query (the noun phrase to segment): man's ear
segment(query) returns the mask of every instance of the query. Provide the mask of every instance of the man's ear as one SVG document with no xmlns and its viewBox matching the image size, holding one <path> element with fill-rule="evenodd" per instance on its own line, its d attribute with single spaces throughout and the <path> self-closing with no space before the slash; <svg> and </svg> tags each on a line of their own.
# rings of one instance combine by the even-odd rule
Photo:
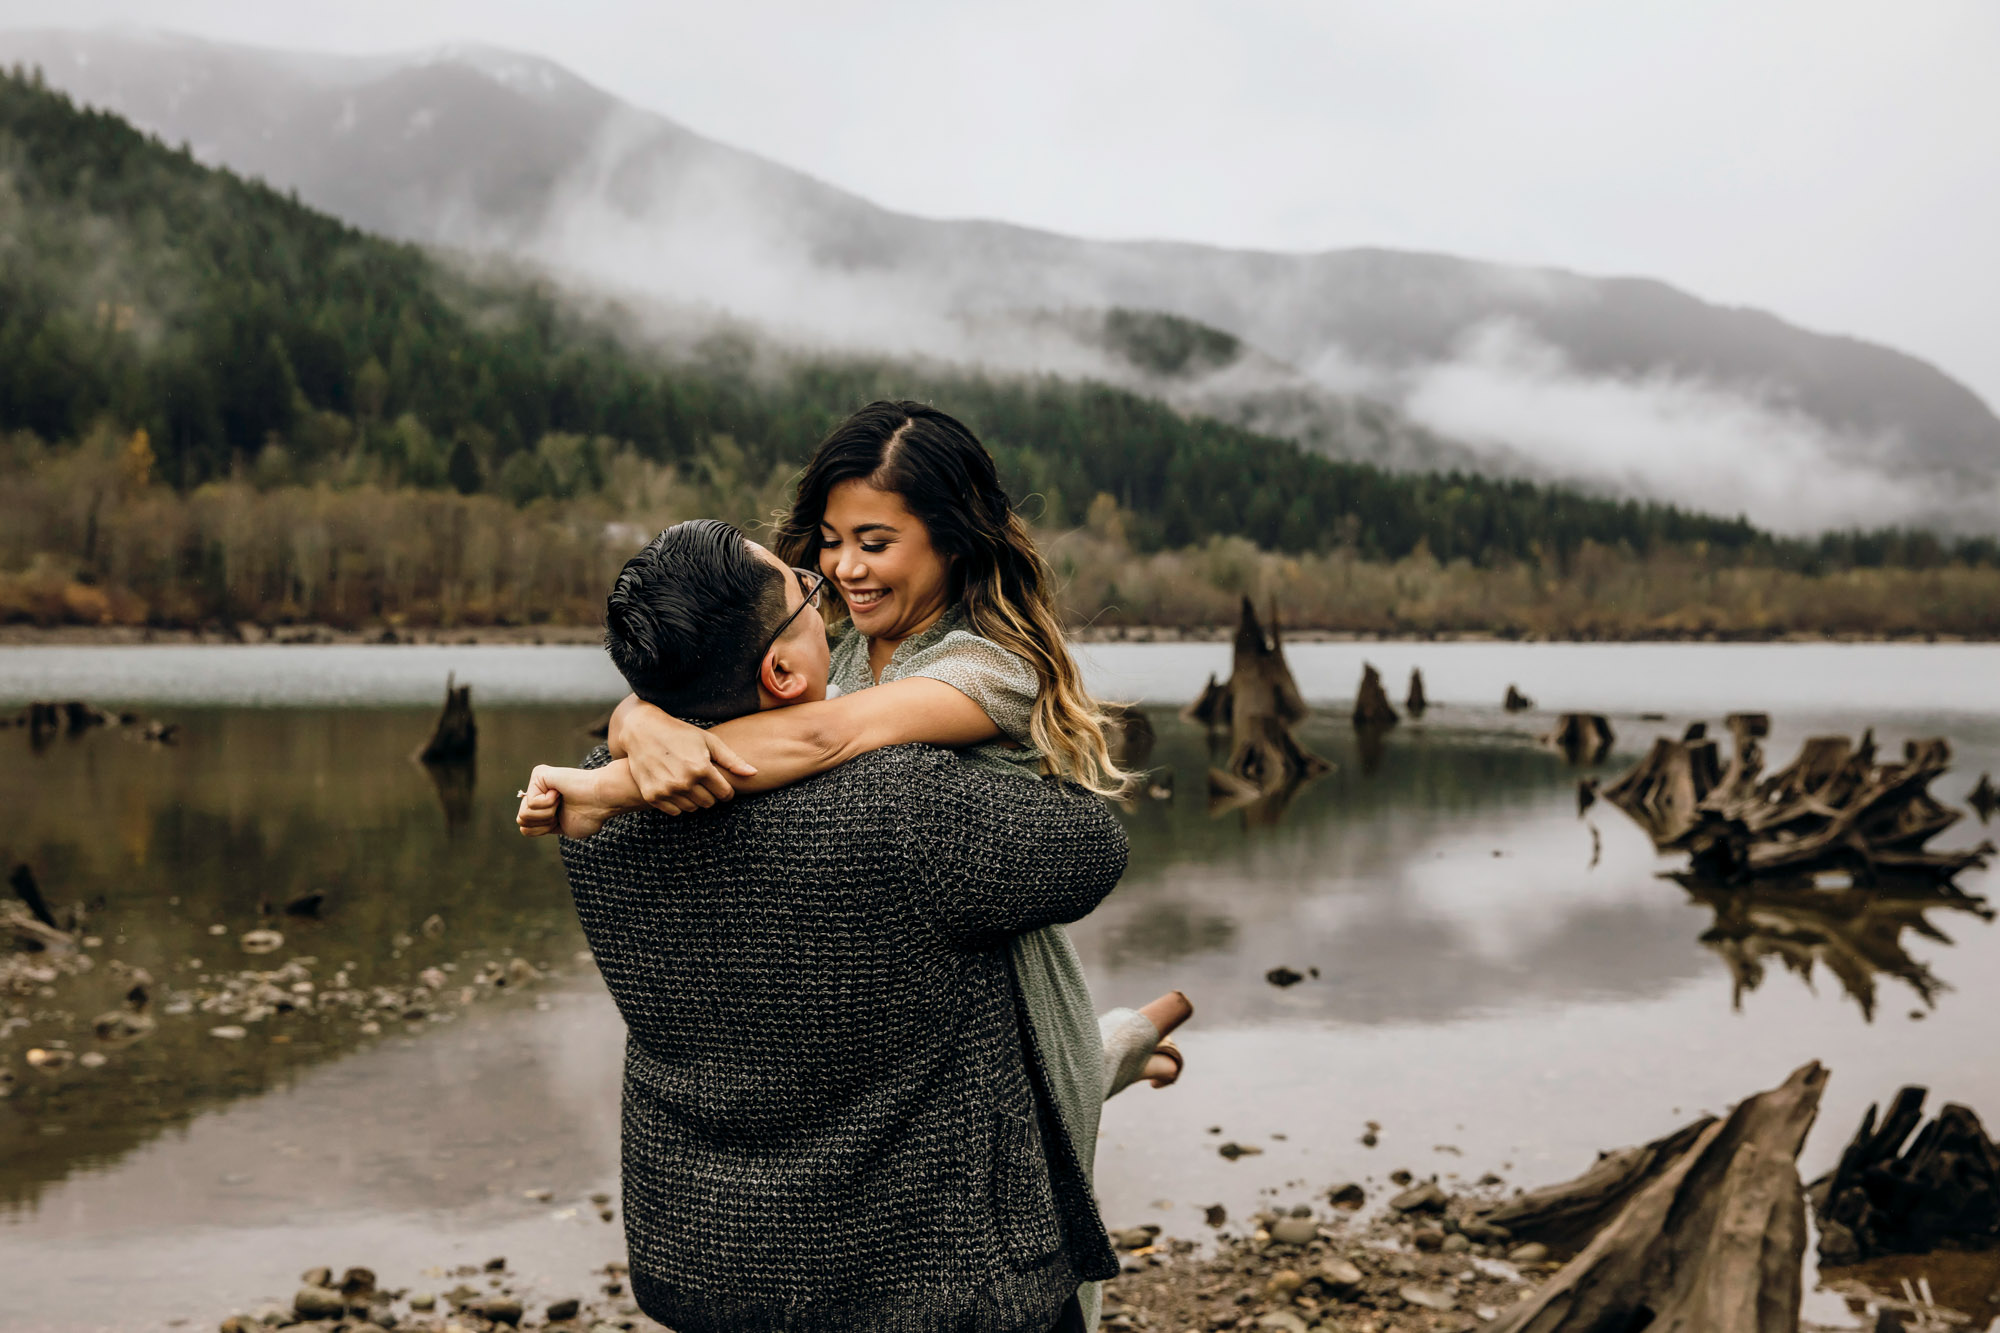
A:
<svg viewBox="0 0 2000 1333">
<path fill-rule="evenodd" d="M 767 651 L 759 667 L 759 686 L 782 705 L 795 701 L 809 689 L 810 681 L 805 673 L 794 668 L 785 644 L 781 642 Z"/>
</svg>

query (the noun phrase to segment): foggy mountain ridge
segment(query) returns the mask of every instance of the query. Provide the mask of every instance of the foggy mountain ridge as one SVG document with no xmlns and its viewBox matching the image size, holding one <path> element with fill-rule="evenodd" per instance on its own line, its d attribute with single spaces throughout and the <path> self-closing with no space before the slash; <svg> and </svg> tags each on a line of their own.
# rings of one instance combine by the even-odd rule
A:
<svg viewBox="0 0 2000 1333">
<path fill-rule="evenodd" d="M 0 32 L 0 61 L 42 65 L 49 82 L 243 174 L 257 176 L 357 225 L 408 240 L 517 255 L 616 290 L 744 318 L 787 340 L 1113 379 L 1194 411 L 1297 439 L 1315 450 L 1407 468 L 1466 466 L 1746 515 L 1780 531 L 1906 523 L 1993 530 L 2000 496 L 2000 419 L 1971 391 L 1927 363 L 1880 345 L 1801 330 L 1768 313 L 1711 304 L 1649 278 L 1605 278 L 1370 247 L 1302 254 L 1228 250 L 1184 242 L 1084 240 L 1001 222 L 925 219 L 893 211 L 619 101 L 548 61 L 480 46 L 395 57 L 311 57 L 160 35 Z M 1158 311 L 1216 329 L 1245 345 L 1233 362 L 1157 374 L 1043 313 Z"/>
</svg>

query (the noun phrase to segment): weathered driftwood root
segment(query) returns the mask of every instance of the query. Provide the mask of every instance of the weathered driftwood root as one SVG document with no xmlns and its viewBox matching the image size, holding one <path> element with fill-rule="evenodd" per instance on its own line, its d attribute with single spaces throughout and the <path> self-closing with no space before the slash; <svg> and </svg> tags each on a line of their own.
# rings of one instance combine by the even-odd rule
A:
<svg viewBox="0 0 2000 1333">
<path fill-rule="evenodd" d="M 1688 872 L 1673 875 L 1695 901 L 1713 909 L 1716 920 L 1699 940 L 1723 959 L 1733 976 L 1733 1005 L 1740 1009 L 1743 996 L 1759 986 L 1772 959 L 1810 984 L 1817 966 L 1826 966 L 1871 1022 L 1877 1006 L 1876 976 L 1886 973 L 1907 983 L 1928 1008 L 1948 986 L 1905 950 L 1901 939 L 1905 929 L 1944 943 L 1951 940 L 1924 915 L 1931 910 L 1965 911 L 1988 921 L 1996 914 L 1983 898 L 1928 879 L 1895 878 L 1868 888 L 1819 888 L 1809 876 L 1741 884 L 1722 884 Z"/>
<path fill-rule="evenodd" d="M 1599 762 L 1610 750 L 1616 739 L 1607 718 L 1601 714 L 1563 713 L 1554 730 L 1543 738 L 1544 743 L 1564 754 L 1572 764 L 1593 764 Z"/>
<path fill-rule="evenodd" d="M 1877 1126 L 1877 1107 L 1872 1104 L 1834 1171 L 1813 1184 L 1809 1192 L 1820 1230 L 1819 1256 L 1824 1264 L 1838 1267 L 1889 1254 L 1922 1254 L 1945 1246 L 1983 1250 L 2000 1244 L 2000 1146 L 1988 1138 L 1976 1114 L 1962 1105 L 1946 1104 L 1935 1120 L 1919 1129 L 1926 1089 L 1908 1086 L 1902 1088 Z"/>
<path fill-rule="evenodd" d="M 1412 667 L 1405 705 L 1406 710 L 1414 717 L 1421 717 L 1427 709 L 1428 705 L 1423 678 L 1419 669 Z"/>
<path fill-rule="evenodd" d="M 12 948 L 25 952 L 67 954 L 77 950 L 77 940 L 69 933 L 41 921 L 17 904 L 0 902 L 0 938 L 11 938 Z"/>
<path fill-rule="evenodd" d="M 1364 663 L 1362 679 L 1358 688 L 1352 719 L 1356 728 L 1387 728 L 1396 725 L 1401 720 L 1388 698 L 1378 671 L 1372 665 Z"/>
<path fill-rule="evenodd" d="M 1504 1227 L 1513 1239 L 1543 1243 L 1553 1251 L 1572 1254 L 1583 1247 L 1641 1191 L 1668 1170 L 1717 1120 L 1712 1115 L 1697 1120 L 1654 1142 L 1604 1152 L 1593 1166 L 1575 1179 L 1525 1193 L 1483 1214 L 1480 1220 L 1490 1226 Z"/>
<path fill-rule="evenodd" d="M 17 863 L 9 874 L 8 882 L 18 898 L 25 904 L 36 919 L 49 928 L 60 931 L 61 927 L 40 888 L 31 868 L 26 863 Z"/>
<path fill-rule="evenodd" d="M 1525 711 L 1533 708 L 1534 704 L 1532 699 L 1521 692 L 1514 684 L 1510 684 L 1507 688 L 1503 701 L 1503 706 L 1507 712 Z"/>
<path fill-rule="evenodd" d="M 425 764 L 447 764 L 472 760 L 476 753 L 477 729 L 470 701 L 471 686 L 455 686 L 455 676 L 448 676 L 445 704 L 432 735 L 416 757 Z"/>
<path fill-rule="evenodd" d="M 1759 713 L 1731 717 L 1737 752 L 1725 771 L 1714 742 L 1692 727 L 1681 741 L 1659 738 L 1648 756 L 1601 793 L 1644 827 L 1661 850 L 1685 850 L 1700 872 L 1725 881 L 1844 867 L 1862 878 L 1904 872 L 1947 878 L 1965 869 L 1984 865 L 1994 849 L 1991 844 L 1954 852 L 1926 852 L 1923 845 L 1963 816 L 1936 801 L 1927 786 L 1949 766 L 1950 746 L 1942 739 L 1908 742 L 1901 762 L 1877 763 L 1872 733 L 1856 745 L 1841 737 L 1809 738 L 1792 765 L 1761 779 L 1759 736 L 1768 732 L 1768 719 Z"/>
<path fill-rule="evenodd" d="M 1643 1328 L 1650 1333 L 1771 1333 L 1798 1328 L 1805 1238 L 1805 1205 L 1796 1170 L 1796 1154 L 1817 1113 L 1828 1074 L 1815 1062 L 1800 1068 L 1778 1089 L 1753 1096 L 1703 1131 L 1680 1157 L 1635 1195 L 1574 1260 L 1490 1326 L 1499 1333 L 1610 1333 Z"/>
</svg>

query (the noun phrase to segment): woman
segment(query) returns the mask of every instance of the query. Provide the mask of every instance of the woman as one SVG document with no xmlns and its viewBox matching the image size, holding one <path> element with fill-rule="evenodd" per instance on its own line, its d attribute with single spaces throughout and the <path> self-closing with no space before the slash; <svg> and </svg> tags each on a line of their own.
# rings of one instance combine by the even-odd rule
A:
<svg viewBox="0 0 2000 1333">
<path fill-rule="evenodd" d="M 850 624 L 832 648 L 827 701 L 767 710 L 704 730 L 629 696 L 614 712 L 607 737 L 611 754 L 626 759 L 645 799 L 667 812 L 691 812 L 736 794 L 782 786 L 881 746 L 919 741 L 956 748 L 965 760 L 1032 779 L 1046 772 L 1104 795 L 1120 792 L 1128 779 L 1109 755 L 1102 713 L 1083 687 L 1054 611 L 1051 572 L 999 484 L 992 458 L 965 426 L 941 411 L 912 402 L 882 402 L 860 409 L 824 439 L 800 480 L 793 508 L 771 546 L 787 564 L 818 572 Z M 1087 1172 L 1095 1145 L 1101 1100 L 1141 1076 L 1161 1087 L 1178 1077 L 1183 1058 L 1165 1034 L 1191 1011 L 1177 991 L 1136 1012 L 1121 1009 L 1094 1021 L 1079 962 L 1062 928 L 1050 927 L 1019 938 L 1012 945 L 1015 971 L 1060 1114 Z M 532 812 L 523 804 L 523 832 L 550 832 L 550 805 Z"/>
</svg>

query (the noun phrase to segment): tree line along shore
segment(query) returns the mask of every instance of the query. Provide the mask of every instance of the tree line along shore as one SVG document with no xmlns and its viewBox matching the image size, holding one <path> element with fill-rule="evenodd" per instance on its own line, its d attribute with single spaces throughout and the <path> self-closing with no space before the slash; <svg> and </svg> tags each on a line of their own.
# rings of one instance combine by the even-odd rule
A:
<svg viewBox="0 0 2000 1333">
<path fill-rule="evenodd" d="M 0 220 L 21 243 L 0 249 L 0 624 L 184 628 L 223 623 L 450 629 L 592 624 L 622 558 L 667 521 L 709 513 L 758 527 L 779 507 L 814 441 L 851 409 L 875 397 L 916 397 L 946 406 L 981 434 L 1066 580 L 1066 613 L 1078 627 L 1193 631 L 1228 622 L 1240 594 L 1276 601 L 1287 625 L 1330 632 L 1620 638 L 1791 635 L 1992 637 L 2000 627 L 2000 542 L 1891 530 L 1787 539 L 1732 518 L 1463 473 L 1403 473 L 1320 455 L 1105 384 L 788 348 L 713 318 L 670 326 L 651 314 L 559 291 L 542 275 L 372 238 L 262 185 L 207 166 L 18 72 L 0 75 Z M 1142 341 L 1156 316 L 1131 311 L 1119 328 Z"/>
</svg>

